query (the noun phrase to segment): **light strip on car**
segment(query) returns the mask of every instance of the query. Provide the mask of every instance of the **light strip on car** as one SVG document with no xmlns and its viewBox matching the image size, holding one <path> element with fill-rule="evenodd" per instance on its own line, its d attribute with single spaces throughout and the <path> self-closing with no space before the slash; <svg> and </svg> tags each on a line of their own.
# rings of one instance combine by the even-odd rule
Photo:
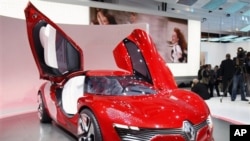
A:
<svg viewBox="0 0 250 141">
<path fill-rule="evenodd" d="M 114 124 L 114 127 L 119 128 L 127 129 L 136 130 L 137 130 L 138 132 L 139 128 L 135 126 L 130 126 L 119 124 Z"/>
<path fill-rule="evenodd" d="M 209 115 L 207 119 L 207 124 L 208 124 L 210 128 L 213 128 L 213 123 L 211 115 Z"/>
</svg>

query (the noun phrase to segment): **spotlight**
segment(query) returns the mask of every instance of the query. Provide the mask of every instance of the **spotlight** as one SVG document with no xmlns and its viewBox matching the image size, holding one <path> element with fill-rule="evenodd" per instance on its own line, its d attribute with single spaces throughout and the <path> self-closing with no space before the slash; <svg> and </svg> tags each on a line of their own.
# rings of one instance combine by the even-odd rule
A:
<svg viewBox="0 0 250 141">
<path fill-rule="evenodd" d="M 202 18 L 201 22 L 203 23 L 203 22 L 207 21 L 207 18 Z"/>
<path fill-rule="evenodd" d="M 231 15 L 230 14 L 226 14 L 226 17 L 230 17 Z"/>
</svg>

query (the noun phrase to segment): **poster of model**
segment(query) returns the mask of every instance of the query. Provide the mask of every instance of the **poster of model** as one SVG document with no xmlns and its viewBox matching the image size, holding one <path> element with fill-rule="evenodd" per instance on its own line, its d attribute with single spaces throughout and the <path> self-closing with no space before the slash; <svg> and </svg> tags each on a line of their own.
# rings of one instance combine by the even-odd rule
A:
<svg viewBox="0 0 250 141">
<path fill-rule="evenodd" d="M 94 8 L 90 8 L 90 24 L 101 25 L 127 24 L 142 23 L 147 23 L 149 26 L 149 33 L 153 40 L 155 44 L 157 49 L 164 60 L 168 63 L 187 63 L 188 57 L 188 42 L 187 44 L 188 36 L 188 20 L 173 18 L 162 16 L 152 15 L 140 13 L 121 11 L 106 9 Z"/>
</svg>

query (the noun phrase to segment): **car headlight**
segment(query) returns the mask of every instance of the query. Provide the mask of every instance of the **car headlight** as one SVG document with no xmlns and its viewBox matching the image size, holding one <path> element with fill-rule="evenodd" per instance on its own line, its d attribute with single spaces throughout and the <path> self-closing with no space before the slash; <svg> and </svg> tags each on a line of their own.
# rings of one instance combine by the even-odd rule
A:
<svg viewBox="0 0 250 141">
<path fill-rule="evenodd" d="M 116 128 L 128 129 L 133 130 L 139 130 L 139 128 L 135 126 L 130 126 L 119 124 L 114 124 L 112 125 Z"/>
<path fill-rule="evenodd" d="M 211 130 L 213 128 L 213 124 L 211 115 L 209 115 L 207 119 L 207 123 Z"/>
</svg>

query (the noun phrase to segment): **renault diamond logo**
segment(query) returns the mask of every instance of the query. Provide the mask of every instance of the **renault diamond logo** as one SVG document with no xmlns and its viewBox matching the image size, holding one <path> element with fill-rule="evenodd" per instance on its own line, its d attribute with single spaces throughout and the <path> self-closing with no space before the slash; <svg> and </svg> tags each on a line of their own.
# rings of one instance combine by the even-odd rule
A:
<svg viewBox="0 0 250 141">
<path fill-rule="evenodd" d="M 194 128 L 190 122 L 186 121 L 184 121 L 183 124 L 183 130 L 185 134 L 188 138 L 189 141 L 194 141 L 196 136 L 196 132 Z"/>
</svg>

